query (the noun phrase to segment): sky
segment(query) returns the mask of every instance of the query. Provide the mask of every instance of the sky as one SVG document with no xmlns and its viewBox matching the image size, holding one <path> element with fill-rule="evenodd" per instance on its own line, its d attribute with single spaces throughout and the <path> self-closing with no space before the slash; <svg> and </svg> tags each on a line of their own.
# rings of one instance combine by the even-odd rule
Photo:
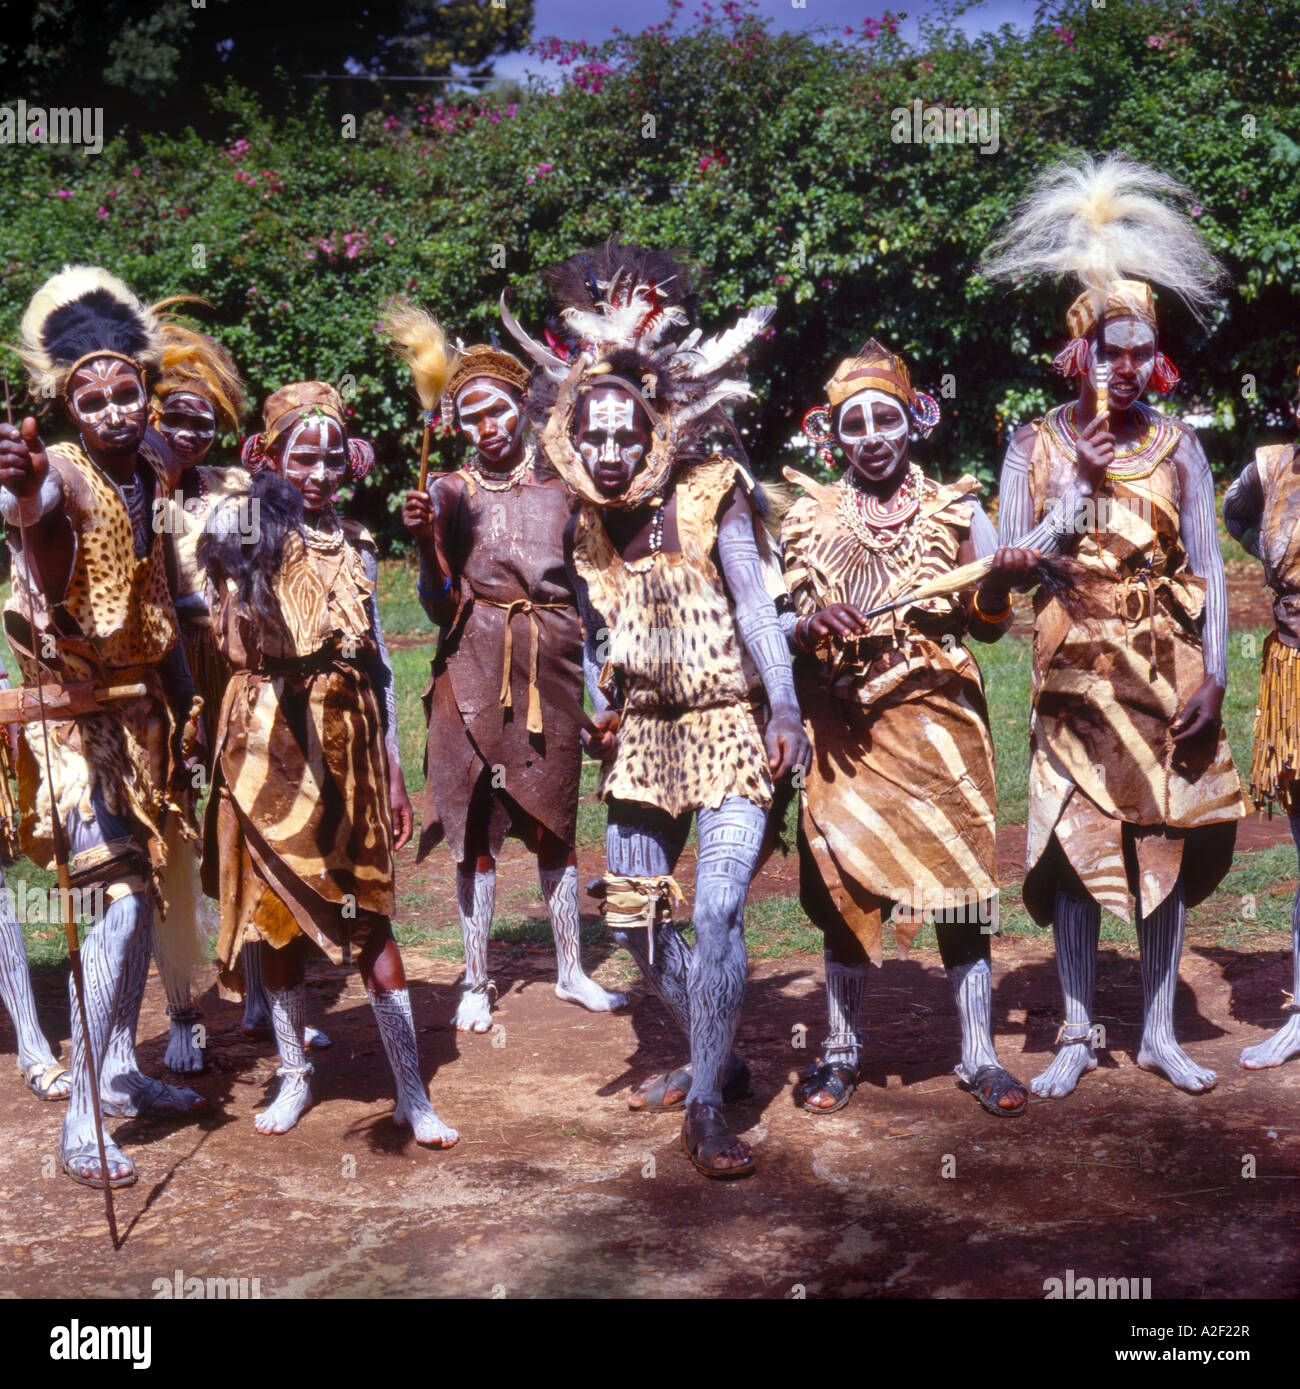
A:
<svg viewBox="0 0 1300 1389">
<path fill-rule="evenodd" d="M 597 41 L 611 36 L 616 27 L 636 32 L 667 17 L 667 0 L 607 0 L 603 5 L 589 0 L 535 0 L 534 36 Z M 828 25 L 841 32 L 848 25 L 859 27 L 865 17 L 879 17 L 887 9 L 910 16 L 900 27 L 904 38 L 915 39 L 917 30 L 916 16 L 939 6 L 897 0 L 887 3 L 870 0 L 805 0 L 804 8 L 795 8 L 793 0 L 761 0 L 759 11 L 782 30 L 816 29 Z M 975 5 L 958 22 L 970 34 L 998 28 L 1006 22 L 1028 29 L 1038 0 L 989 0 Z M 494 69 L 496 77 L 522 79 L 530 73 L 555 77 L 563 70 L 521 52 L 498 59 Z M 689 24 L 698 0 L 686 0 L 678 25 Z"/>
</svg>

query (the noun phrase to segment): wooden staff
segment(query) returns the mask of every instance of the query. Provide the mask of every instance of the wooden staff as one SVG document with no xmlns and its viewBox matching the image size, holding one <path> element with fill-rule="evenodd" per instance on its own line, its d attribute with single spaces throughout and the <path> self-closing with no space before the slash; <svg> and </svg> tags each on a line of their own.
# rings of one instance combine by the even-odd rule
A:
<svg viewBox="0 0 1300 1389">
<path fill-rule="evenodd" d="M 85 1055 L 91 1094 L 91 1108 L 104 1191 L 107 1221 L 113 1250 L 118 1251 L 119 1243 L 99 1095 L 100 1070 L 94 1057 L 85 999 L 85 988 L 78 935 L 72 908 L 72 895 L 65 830 L 60 820 L 53 778 L 39 642 L 33 642 L 37 695 L 42 731 L 45 775 L 50 801 L 50 813 L 56 870 L 63 908 L 63 921 L 79 1018 L 85 1044 Z M 27 608 L 34 635 L 36 609 L 31 577 L 33 554 L 29 540 L 29 532 L 20 499 L 19 520 Z M 6 364 L 3 371 L 7 423 L 14 423 Z"/>
</svg>

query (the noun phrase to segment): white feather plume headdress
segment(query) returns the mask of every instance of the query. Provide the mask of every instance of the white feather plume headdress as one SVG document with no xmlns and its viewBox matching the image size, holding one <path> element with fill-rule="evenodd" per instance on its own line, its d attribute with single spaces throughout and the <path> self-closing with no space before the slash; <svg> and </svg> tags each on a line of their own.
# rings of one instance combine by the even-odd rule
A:
<svg viewBox="0 0 1300 1389">
<path fill-rule="evenodd" d="M 99 266 L 69 265 L 46 281 L 31 299 L 21 322 L 18 353 L 28 371 L 33 394 L 52 397 L 62 393 L 74 365 L 101 352 L 130 360 L 150 377 L 160 368 L 163 349 L 162 325 L 153 309 L 143 303 L 119 278 Z"/>
<path fill-rule="evenodd" d="M 1074 277 L 1089 298 L 1094 321 L 1104 321 L 1106 301 L 1126 281 L 1152 281 L 1175 293 L 1201 321 L 1214 302 L 1214 291 L 1225 274 L 1190 217 L 1175 205 L 1192 202 L 1192 192 L 1175 179 L 1145 164 L 1114 154 L 1098 162 L 1086 155 L 1081 161 L 1059 161 L 1040 173 L 1003 234 L 985 252 L 981 268 L 988 279 L 1016 279 L 1033 276 Z M 1135 294 L 1132 311 L 1146 316 Z"/>
</svg>

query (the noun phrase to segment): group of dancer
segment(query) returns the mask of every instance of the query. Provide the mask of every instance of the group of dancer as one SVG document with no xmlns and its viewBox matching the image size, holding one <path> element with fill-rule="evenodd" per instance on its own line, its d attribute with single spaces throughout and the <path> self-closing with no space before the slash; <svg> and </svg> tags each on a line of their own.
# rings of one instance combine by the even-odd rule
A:
<svg viewBox="0 0 1300 1389">
<path fill-rule="evenodd" d="M 859 1011 L 889 922 L 904 943 L 932 920 L 961 1025 L 959 1080 L 992 1115 L 1023 1115 L 1031 1093 L 1061 1098 L 1098 1062 L 1091 996 L 1101 908 L 1137 923 L 1145 1004 L 1138 1064 L 1195 1093 L 1215 1082 L 1175 1041 L 1172 1008 L 1187 914 L 1227 873 L 1245 799 L 1222 729 L 1228 614 L 1211 473 L 1193 430 L 1143 399 L 1178 379 L 1158 340 L 1152 278 L 1196 304 L 1212 275 L 1196 235 L 1156 198 L 1168 182 L 1140 166 L 1114 161 L 1045 175 L 987 266 L 993 276 L 1042 268 L 1044 240 L 1071 241 L 1071 187 L 1096 228 L 1101 195 L 1123 205 L 1121 253 L 1100 284 L 1084 283 L 1057 366 L 1078 383 L 1077 397 L 1014 433 L 1005 456 L 996 530 L 970 477 L 940 485 L 910 455 L 940 416 L 901 356 L 873 339 L 837 365 L 803 425 L 837 482 L 786 469 L 785 485 L 756 482 L 730 411 L 750 394 L 742 363 L 774 312 L 755 308 L 718 336 L 703 336 L 694 273 L 671 252 L 607 241 L 545 271 L 551 314 L 538 338 L 501 305 L 501 322 L 525 355 L 453 340 L 429 311 L 397 298 L 382 320 L 427 412 L 455 422 L 469 449 L 464 467 L 407 493 L 401 517 L 419 555 L 418 598 L 439 636 L 425 703 L 428 731 L 418 857 L 448 841 L 466 956 L 454 1026 L 477 1033 L 493 1027 L 489 951 L 498 858 L 508 835 L 534 852 L 557 953 L 557 996 L 598 1013 L 626 1005 L 583 972 L 575 836 L 582 755 L 596 759 L 607 816 L 605 874 L 587 890 L 685 1036 L 684 1064 L 636 1087 L 633 1110 L 683 1110 L 682 1149 L 707 1177 L 742 1177 L 756 1164 L 725 1110 L 750 1092 L 749 1068 L 734 1046 L 746 987 L 745 898 L 796 792 L 801 906 L 824 935 L 828 1033 L 794 1100 L 821 1116 L 849 1103 L 862 1069 Z M 431 1148 L 458 1141 L 428 1101 L 401 957 L 393 937 L 394 857 L 416 828 L 398 749 L 395 685 L 376 602 L 378 555 L 371 535 L 335 509 L 338 490 L 374 464 L 333 386 L 292 381 L 271 394 L 236 466 L 207 466 L 217 436 L 239 428 L 243 389 L 228 353 L 164 303 L 150 308 L 105 269 L 72 266 L 41 285 L 23 319 L 21 349 L 33 392 L 60 400 L 77 442 L 45 445 L 34 417 L 0 427 L 0 498 L 15 574 L 3 621 L 25 685 L 43 693 L 13 732 L 23 852 L 48 868 L 65 846 L 71 882 L 103 901 L 82 948 L 86 1028 L 73 1007 L 70 1074 L 39 1031 L 19 925 L 0 896 L 0 988 L 17 1033 L 19 1069 L 35 1096 L 68 1102 L 60 1160 L 78 1183 L 130 1185 L 135 1164 L 111 1141 L 101 1163 L 94 1114 L 188 1116 L 205 1106 L 194 1090 L 143 1076 L 134 1043 L 152 944 L 169 1000 L 168 1068 L 195 1071 L 196 877 L 219 904 L 218 984 L 247 999 L 246 1026 L 270 1023 L 279 1053 L 278 1088 L 256 1129 L 284 1134 L 311 1104 L 312 1050 L 329 1042 L 305 1022 L 306 942 L 360 969 L 398 1092 L 394 1118 Z M 997 642 L 1012 624 L 1013 591 L 1035 589 L 1026 907 L 1053 931 L 1065 1011 L 1056 1058 L 1027 1088 L 1000 1064 L 993 1039 L 990 943 L 997 921 L 993 752 L 982 676 L 966 641 Z M 1256 805 L 1287 811 L 1300 847 L 1300 448 L 1263 448 L 1228 493 L 1224 516 L 1277 592 L 1277 631 L 1266 648 L 1250 791 Z M 676 868 L 694 820 L 698 841 L 690 946 L 678 928 Z M 1296 1018 L 1241 1063 L 1274 1066 L 1300 1051 Z M 1300 898 L 1293 933 L 1300 994 Z M 193 807 L 209 787 L 201 832 Z"/>
</svg>

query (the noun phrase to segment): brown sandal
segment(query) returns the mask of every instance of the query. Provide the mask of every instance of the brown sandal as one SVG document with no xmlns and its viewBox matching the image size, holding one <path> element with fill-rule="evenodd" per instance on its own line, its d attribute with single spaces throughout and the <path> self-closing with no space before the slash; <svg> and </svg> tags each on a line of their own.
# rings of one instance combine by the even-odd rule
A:
<svg viewBox="0 0 1300 1389">
<path fill-rule="evenodd" d="M 757 1168 L 752 1155 L 743 1165 L 723 1168 L 713 1166 L 717 1157 L 740 1141 L 737 1134 L 728 1128 L 723 1118 L 715 1111 L 706 1111 L 705 1115 L 694 1123 L 692 1137 L 688 1141 L 688 1131 L 693 1129 L 689 1119 L 682 1125 L 681 1142 L 683 1150 L 696 1168 L 705 1176 L 715 1179 L 729 1179 L 751 1175 Z"/>
</svg>

